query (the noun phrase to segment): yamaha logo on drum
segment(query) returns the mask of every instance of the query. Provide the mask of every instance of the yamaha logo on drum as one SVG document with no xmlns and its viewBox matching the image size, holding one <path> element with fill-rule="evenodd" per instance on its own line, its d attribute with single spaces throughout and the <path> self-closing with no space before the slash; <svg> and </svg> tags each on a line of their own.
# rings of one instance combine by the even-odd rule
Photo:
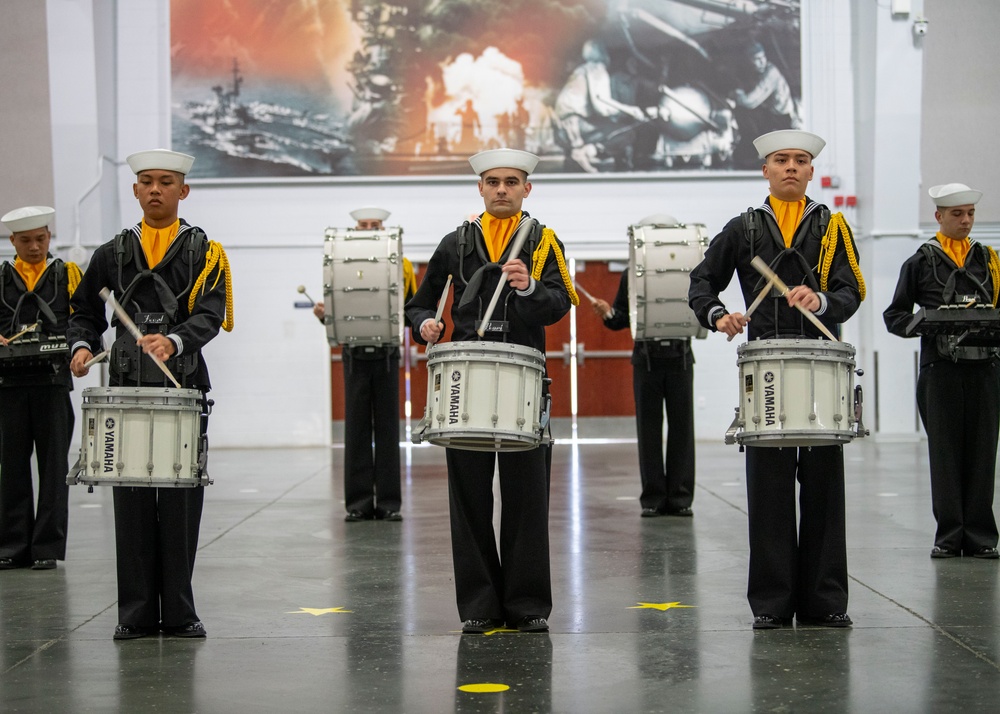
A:
<svg viewBox="0 0 1000 714">
<path fill-rule="evenodd" d="M 774 372 L 768 371 L 764 373 L 764 380 L 765 384 L 764 391 L 764 422 L 765 426 L 774 426 L 777 422 L 776 418 L 775 397 Z"/>
<path fill-rule="evenodd" d="M 455 424 L 459 423 L 460 407 L 459 408 L 462 386 L 461 380 L 463 374 L 458 370 L 454 370 L 451 374 L 452 385 L 450 389 L 449 399 L 448 420 L 449 424 Z"/>
<path fill-rule="evenodd" d="M 114 471 L 115 420 L 109 416 L 105 421 L 105 427 L 107 430 L 105 434 L 104 454 L 103 461 L 103 469 L 104 473 L 110 473 Z"/>
</svg>

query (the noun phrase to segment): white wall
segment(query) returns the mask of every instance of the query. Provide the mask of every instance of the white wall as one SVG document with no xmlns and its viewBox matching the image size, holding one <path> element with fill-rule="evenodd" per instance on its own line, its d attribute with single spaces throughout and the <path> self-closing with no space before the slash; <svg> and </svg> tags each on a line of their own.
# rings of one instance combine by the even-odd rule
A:
<svg viewBox="0 0 1000 714">
<path fill-rule="evenodd" d="M 315 298 L 320 293 L 323 228 L 349 224 L 348 210 L 360 204 L 377 203 L 393 210 L 389 224 L 404 226 L 405 253 L 415 261 L 427 258 L 441 236 L 482 206 L 471 174 L 466 178 L 403 180 L 288 180 L 264 182 L 196 182 L 180 213 L 224 245 L 232 262 L 236 289 L 236 330 L 218 337 L 205 352 L 213 377 L 216 414 L 211 431 L 214 446 L 258 446 L 324 443 L 328 438 L 328 372 L 323 331 L 307 311 L 293 309 L 298 284 L 305 284 Z M 711 175 L 693 173 L 654 177 L 538 177 L 525 208 L 556 230 L 576 259 L 622 259 L 627 255 L 626 226 L 647 213 L 666 211 L 685 221 L 705 223 L 713 235 L 731 217 L 766 197 L 766 183 L 758 174 Z M 871 13 L 888 15 L 889 8 L 866 1 L 811 0 L 803 3 L 803 99 L 808 128 L 828 138 L 828 147 L 818 159 L 811 197 L 832 204 L 834 195 L 858 195 L 859 205 L 894 205 L 898 199 L 869 176 L 862 186 L 854 166 L 870 158 L 856 147 L 873 144 L 874 121 L 856 125 L 855 101 L 865 102 L 887 86 L 869 65 L 858 66 L 852 9 L 872 7 Z M 116 160 L 138 149 L 170 145 L 168 0 L 131 0 L 114 4 L 117 42 L 116 75 L 106 72 L 79 81 L 83 90 L 112 86 L 117 99 Z M 736 345 L 714 335 L 696 344 L 696 429 L 701 439 L 721 438 L 732 417 L 737 397 Z M 57 201 L 76 194 L 96 170 L 98 119 L 90 108 L 79 117 L 87 131 L 71 127 L 80 158 L 76 177 L 57 171 Z M 60 24 L 51 47 L 79 44 L 74 73 L 94 71 L 94 49 L 78 31 L 107 0 L 48 0 L 50 7 L 75 10 L 83 25 Z M 892 288 L 900 259 L 872 262 L 874 252 L 866 237 L 874 229 L 849 212 L 862 240 L 862 264 L 877 302 Z M 869 317 L 847 323 L 844 338 L 858 345 L 863 364 L 870 363 L 870 346 L 883 305 L 865 305 Z M 118 184 L 112 193 L 120 202 L 119 224 L 131 224 L 139 218 L 127 169 L 106 170 L 104 180 Z M 885 27 L 859 33 L 874 57 L 888 40 L 886 61 L 919 62 L 919 56 L 895 47 Z M 908 131 L 879 136 L 878 153 L 888 144 L 894 151 L 919 151 Z M 110 237 L 97 223 L 84 226 L 84 243 L 93 245 Z M 820 189 L 820 176 L 838 176 L 840 189 Z M 115 214 L 119 207 L 100 193 L 105 213 Z M 903 204 L 907 225 L 917 225 L 907 199 Z M 858 81 L 871 90 L 856 94 Z M 874 390 L 867 384 L 870 410 Z M 738 305 L 732 288 L 726 298 Z M 70 141 L 60 133 L 60 147 Z"/>
</svg>

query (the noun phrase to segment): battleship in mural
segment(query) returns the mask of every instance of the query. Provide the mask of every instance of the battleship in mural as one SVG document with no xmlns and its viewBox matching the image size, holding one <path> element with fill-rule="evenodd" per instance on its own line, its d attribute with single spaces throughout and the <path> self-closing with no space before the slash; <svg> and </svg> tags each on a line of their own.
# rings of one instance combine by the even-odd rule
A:
<svg viewBox="0 0 1000 714">
<path fill-rule="evenodd" d="M 338 166 L 351 154 L 351 147 L 344 136 L 341 125 L 327 114 L 316 114 L 277 103 L 257 100 L 241 101 L 240 90 L 244 80 L 236 60 L 233 61 L 231 86 L 216 85 L 212 87 L 213 97 L 206 101 L 190 101 L 185 104 L 184 115 L 195 131 L 189 131 L 187 141 L 216 151 L 225 156 L 243 162 L 259 162 L 272 168 L 285 167 L 284 173 L 327 175 L 338 172 Z"/>
</svg>

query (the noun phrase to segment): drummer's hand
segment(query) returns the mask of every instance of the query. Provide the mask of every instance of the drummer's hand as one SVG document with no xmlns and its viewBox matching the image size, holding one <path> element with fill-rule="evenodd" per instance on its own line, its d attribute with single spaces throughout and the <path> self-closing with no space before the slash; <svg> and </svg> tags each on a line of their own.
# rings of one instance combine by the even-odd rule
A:
<svg viewBox="0 0 1000 714">
<path fill-rule="evenodd" d="M 176 351 L 176 344 L 165 335 L 161 334 L 147 334 L 137 340 L 137 345 L 141 348 L 143 352 L 157 358 L 162 362 L 170 358 Z"/>
<path fill-rule="evenodd" d="M 432 319 L 427 319 L 421 324 L 420 331 L 421 337 L 426 341 L 429 346 L 437 342 L 440 337 L 444 327 L 443 323 L 437 322 Z"/>
<path fill-rule="evenodd" d="M 741 313 L 730 313 L 718 319 L 715 324 L 718 331 L 732 337 L 738 334 L 743 334 L 744 328 L 748 321 Z"/>
<path fill-rule="evenodd" d="M 527 268 L 523 261 L 519 259 L 512 259 L 503 265 L 502 272 L 506 274 L 509 283 L 511 287 L 517 290 L 526 290 L 530 284 L 530 276 Z"/>
<path fill-rule="evenodd" d="M 89 368 L 85 364 L 94 356 L 87 348 L 81 348 L 74 353 L 70 363 L 70 370 L 75 377 L 81 377 L 86 376 L 89 372 Z"/>
<path fill-rule="evenodd" d="M 0 336 L 0 346 L 7 346 L 8 344 L 8 339 L 2 336 Z"/>
<path fill-rule="evenodd" d="M 787 302 L 790 307 L 800 304 L 804 308 L 813 313 L 820 308 L 821 304 L 819 296 L 812 289 L 805 285 L 799 285 L 790 289 L 786 295 Z"/>
<path fill-rule="evenodd" d="M 317 317 L 323 323 L 325 316 L 325 308 L 323 300 L 318 302 L 314 303 L 312 311 L 315 317 Z"/>
<path fill-rule="evenodd" d="M 595 314 L 603 319 L 611 312 L 611 308 L 608 302 L 598 298 L 592 302 L 592 308 Z"/>
</svg>

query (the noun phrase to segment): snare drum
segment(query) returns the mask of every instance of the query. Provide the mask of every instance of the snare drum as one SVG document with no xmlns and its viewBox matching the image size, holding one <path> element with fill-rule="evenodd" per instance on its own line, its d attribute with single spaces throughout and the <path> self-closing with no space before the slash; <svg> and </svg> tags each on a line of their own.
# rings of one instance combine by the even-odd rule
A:
<svg viewBox="0 0 1000 714">
<path fill-rule="evenodd" d="M 206 448 L 201 435 L 202 394 L 199 390 L 150 387 L 92 387 L 83 390 L 83 434 L 79 461 L 66 480 L 71 484 L 158 487 L 194 487 L 211 483 L 200 459 Z"/>
<path fill-rule="evenodd" d="M 413 431 L 414 444 L 425 440 L 436 445 L 466 450 L 499 452 L 528 450 L 540 446 L 549 411 L 542 406 L 545 358 L 541 352 L 529 347 L 507 343 L 473 341 L 438 344 L 428 350 L 428 393 L 424 416 Z"/>
<path fill-rule="evenodd" d="M 403 282 L 401 240 L 401 229 L 367 230 L 328 228 L 325 233 L 324 256 L 324 278 L 325 322 L 330 345 L 398 345 L 402 342 L 403 318 Z"/>
<path fill-rule="evenodd" d="M 702 260 L 708 243 L 708 236 L 705 226 L 700 224 L 679 224 L 672 226 L 658 226 L 638 225 L 629 227 L 629 306 L 632 335 L 635 340 L 694 337 L 705 338 L 708 330 L 701 326 L 688 304 L 690 273 Z"/>
<path fill-rule="evenodd" d="M 851 344 L 802 338 L 757 340 L 743 344 L 737 349 L 740 374 L 740 407 L 726 438 L 727 443 L 764 447 L 826 446 L 846 443 L 865 433 L 860 421 L 860 394 L 854 396 L 855 349 Z"/>
</svg>

